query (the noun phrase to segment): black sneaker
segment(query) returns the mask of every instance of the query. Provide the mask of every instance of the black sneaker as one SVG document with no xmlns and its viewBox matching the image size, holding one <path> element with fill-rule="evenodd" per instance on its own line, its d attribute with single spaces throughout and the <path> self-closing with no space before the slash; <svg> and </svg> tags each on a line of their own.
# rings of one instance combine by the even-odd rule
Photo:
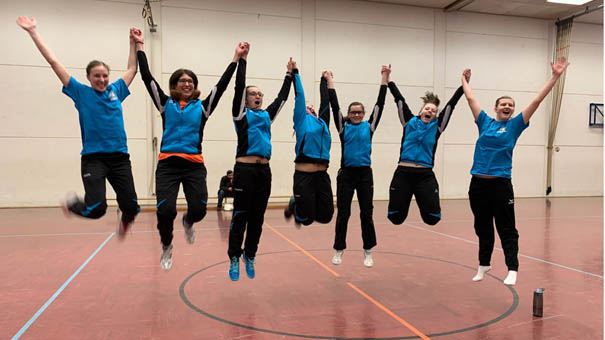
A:
<svg viewBox="0 0 605 340">
<path fill-rule="evenodd" d="M 284 210 L 284 217 L 288 220 L 293 216 L 294 212 L 295 198 L 293 197 L 291 197 L 289 201 L 288 205 Z"/>
</svg>

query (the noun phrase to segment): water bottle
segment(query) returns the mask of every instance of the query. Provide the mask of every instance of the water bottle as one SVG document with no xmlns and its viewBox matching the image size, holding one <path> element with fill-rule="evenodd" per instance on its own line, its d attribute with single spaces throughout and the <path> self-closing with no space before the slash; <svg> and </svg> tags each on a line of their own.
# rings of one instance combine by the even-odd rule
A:
<svg viewBox="0 0 605 340">
<path fill-rule="evenodd" d="M 534 291 L 533 296 L 533 316 L 540 317 L 544 316 L 543 315 L 543 294 L 544 288 L 539 288 Z"/>
</svg>

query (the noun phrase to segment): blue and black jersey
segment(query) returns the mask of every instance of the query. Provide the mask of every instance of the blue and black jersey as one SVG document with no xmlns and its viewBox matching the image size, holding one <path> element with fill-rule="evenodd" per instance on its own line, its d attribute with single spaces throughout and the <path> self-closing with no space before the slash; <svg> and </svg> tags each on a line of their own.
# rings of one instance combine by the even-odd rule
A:
<svg viewBox="0 0 605 340">
<path fill-rule="evenodd" d="M 318 117 L 306 113 L 306 106 L 305 97 L 298 69 L 293 69 L 294 81 L 295 101 L 294 114 L 293 118 L 296 135 L 296 143 L 295 150 L 296 154 L 295 163 L 315 163 L 328 165 L 329 161 L 331 145 L 331 136 L 329 130 L 330 115 L 327 82 L 325 78 L 322 78 L 320 84 L 320 105 Z"/>
<path fill-rule="evenodd" d="M 78 82 L 74 77 L 70 77 L 67 87 L 63 87 L 62 92 L 72 99 L 79 113 L 79 119 L 83 148 L 80 155 L 87 155 L 97 153 L 128 153 L 127 144 L 127 139 L 124 127 L 123 114 L 121 102 L 130 94 L 128 87 L 125 82 L 121 78 L 109 85 L 104 92 L 98 92 L 91 87 Z"/>
<path fill-rule="evenodd" d="M 264 110 L 252 110 L 246 107 L 246 71 L 247 61 L 244 59 L 240 59 L 238 65 L 236 76 L 235 91 L 233 102 L 233 118 L 238 140 L 236 158 L 251 155 L 259 156 L 270 159 L 271 155 L 271 124 L 287 100 L 291 85 L 292 79 L 290 76 L 286 75 L 280 91 L 276 99 Z"/>
<path fill-rule="evenodd" d="M 340 109 L 335 89 L 329 89 L 329 96 L 334 118 L 334 122 L 338 131 L 341 142 L 342 157 L 341 160 L 341 167 L 359 167 L 371 165 L 372 138 L 380 120 L 384 107 L 387 85 L 381 85 L 376 103 L 368 120 L 363 121 L 359 124 L 353 124 L 345 120 Z"/>
<path fill-rule="evenodd" d="M 141 76 L 155 106 L 161 114 L 163 130 L 161 147 L 160 152 L 168 153 L 202 154 L 203 131 L 207 120 L 216 107 L 230 80 L 237 66 L 236 62 L 231 62 L 215 86 L 204 100 L 195 99 L 188 102 L 182 110 L 179 101 L 167 96 L 153 77 L 150 72 L 146 56 L 143 51 L 138 51 L 137 55 Z"/>
<path fill-rule="evenodd" d="M 419 116 L 414 116 L 411 112 L 404 98 L 398 89 L 394 82 L 389 82 L 388 86 L 395 99 L 398 111 L 399 118 L 403 127 L 403 133 L 401 145 L 399 162 L 404 162 L 411 163 L 431 168 L 434 166 L 434 157 L 437 146 L 438 139 L 448 124 L 456 104 L 463 94 L 463 90 L 460 86 L 442 110 L 439 113 L 437 118 L 428 123 L 423 123 Z"/>
</svg>

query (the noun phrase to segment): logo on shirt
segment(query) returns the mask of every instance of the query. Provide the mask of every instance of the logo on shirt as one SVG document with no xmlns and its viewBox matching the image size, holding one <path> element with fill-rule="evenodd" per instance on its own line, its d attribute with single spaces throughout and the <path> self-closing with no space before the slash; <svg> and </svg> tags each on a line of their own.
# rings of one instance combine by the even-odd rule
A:
<svg viewBox="0 0 605 340">
<path fill-rule="evenodd" d="M 509 199 L 508 202 L 509 205 L 513 205 L 514 203 L 514 199 Z"/>
<path fill-rule="evenodd" d="M 109 95 L 109 99 L 112 101 L 114 101 L 118 100 L 118 98 L 114 91 L 111 91 Z"/>
<path fill-rule="evenodd" d="M 496 133 L 500 134 L 502 133 L 506 133 L 507 131 L 506 132 L 506 127 L 500 127 L 502 128 L 498 129 Z"/>
</svg>

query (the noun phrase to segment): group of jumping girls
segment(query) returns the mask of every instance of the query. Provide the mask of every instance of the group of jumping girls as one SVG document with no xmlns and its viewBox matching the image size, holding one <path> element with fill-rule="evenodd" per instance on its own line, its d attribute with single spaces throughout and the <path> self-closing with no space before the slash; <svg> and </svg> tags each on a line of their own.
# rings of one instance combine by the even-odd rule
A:
<svg viewBox="0 0 605 340">
<path fill-rule="evenodd" d="M 202 146 L 204 126 L 236 72 L 232 113 L 237 137 L 236 160 L 233 179 L 234 209 L 230 228 L 228 254 L 230 261 L 228 275 L 233 282 L 239 279 L 241 256 L 248 278 L 255 277 L 255 260 L 271 188 L 271 125 L 287 100 L 291 85 L 294 84 L 295 102 L 293 117 L 296 139 L 293 196 L 283 213 L 287 219 L 293 218 L 296 226 L 331 222 L 334 212 L 333 195 L 328 172 L 331 142 L 329 127 L 331 109 L 340 140 L 342 156 L 337 178 L 337 214 L 335 230 L 333 265 L 342 263 L 352 199 L 356 190 L 359 202 L 365 267 L 373 267 L 371 249 L 377 245 L 373 216 L 373 175 L 371 167 L 372 139 L 380 121 L 388 88 L 393 96 L 403 131 L 398 165 L 393 175 L 389 192 L 388 219 L 394 224 L 402 224 L 407 217 L 412 195 L 416 198 L 422 219 L 427 225 L 435 225 L 441 218 L 438 184 L 432 168 L 439 138 L 447 126 L 456 105 L 464 93 L 479 131 L 474 154 L 469 195 L 476 235 L 479 239 L 479 267 L 472 281 L 480 281 L 489 269 L 495 240 L 494 223 L 502 243 L 508 274 L 503 282 L 507 285 L 515 285 L 518 268 L 518 232 L 515 226 L 514 195 L 511 181 L 512 153 L 519 135 L 528 127 L 531 117 L 568 65 L 564 57 L 551 64 L 552 75 L 528 106 L 514 117 L 515 101 L 507 96 L 497 98 L 494 110 L 496 118 L 487 115 L 475 98 L 469 84 L 471 72 L 468 68 L 462 73 L 460 86 L 439 112 L 439 98 L 431 92 L 425 93 L 421 110 L 415 116 L 391 77 L 391 65 L 382 65 L 379 93 L 368 120 L 363 120 L 366 112 L 363 104 L 355 101 L 349 104 L 346 116 L 342 114 L 335 90 L 333 72 L 325 71 L 321 74 L 319 111 L 307 105 L 297 63 L 290 57 L 282 86 L 275 100 L 263 109 L 264 94 L 258 86 L 246 85 L 246 66 L 250 45 L 246 42 L 238 43 L 232 60 L 217 83 L 202 101 L 196 74 L 188 69 L 177 69 L 169 79 L 169 94 L 165 93 L 151 74 L 144 50 L 144 38 L 140 29 L 130 28 L 130 50 L 127 69 L 121 79 L 109 84 L 109 66 L 94 59 L 85 69 L 90 86 L 81 83 L 71 76 L 44 42 L 37 31 L 35 19 L 21 16 L 16 21 L 30 36 L 63 85 L 63 92 L 72 99 L 78 112 L 82 139 L 81 171 L 85 194 L 83 199 L 70 194 L 64 203 L 64 213 L 95 219 L 104 215 L 107 209 L 105 187 L 106 179 L 115 190 L 119 209 L 117 236 L 123 239 L 139 211 L 127 146 L 121 102 L 130 94 L 128 88 L 137 72 L 137 64 L 147 91 L 162 118 L 163 134 L 156 172 L 157 224 L 162 244 L 161 267 L 168 271 L 172 265 L 172 241 L 178 191 L 182 183 L 188 209 L 182 218 L 186 241 L 192 245 L 195 240 L 194 224 L 206 216 L 208 194 Z"/>
</svg>

